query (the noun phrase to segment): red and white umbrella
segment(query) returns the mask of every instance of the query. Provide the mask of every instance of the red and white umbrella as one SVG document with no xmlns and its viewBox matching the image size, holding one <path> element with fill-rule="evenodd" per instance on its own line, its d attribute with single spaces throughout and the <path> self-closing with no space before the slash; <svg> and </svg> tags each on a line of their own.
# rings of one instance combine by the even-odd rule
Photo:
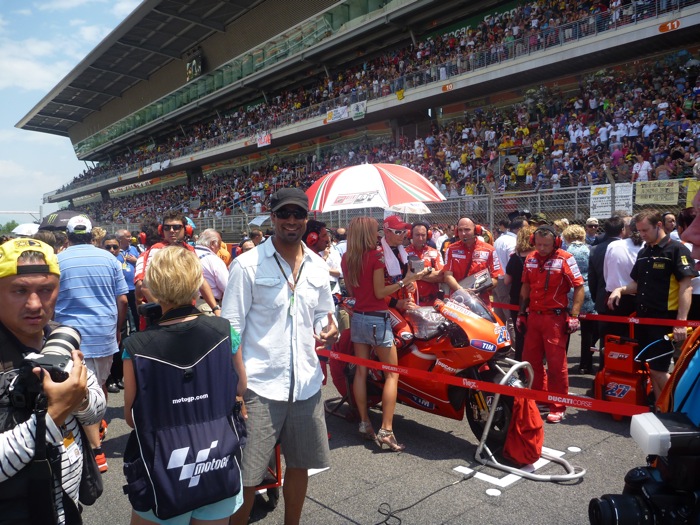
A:
<svg viewBox="0 0 700 525">
<path fill-rule="evenodd" d="M 310 205 L 310 211 L 325 212 L 341 210 L 375 207 L 387 209 L 402 204 L 417 202 L 442 202 L 446 198 L 423 176 L 417 172 L 404 166 L 392 164 L 362 164 L 341 169 L 327 174 L 320 178 L 306 191 Z"/>
</svg>

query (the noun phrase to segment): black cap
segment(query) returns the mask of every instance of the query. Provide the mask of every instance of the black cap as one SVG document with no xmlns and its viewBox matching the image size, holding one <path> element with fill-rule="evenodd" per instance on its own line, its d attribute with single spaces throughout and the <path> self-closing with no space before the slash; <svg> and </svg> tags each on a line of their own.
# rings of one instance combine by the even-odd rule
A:
<svg viewBox="0 0 700 525">
<path fill-rule="evenodd" d="M 272 212 L 276 211 L 286 205 L 291 204 L 301 207 L 303 210 L 308 212 L 308 198 L 305 192 L 297 188 L 282 188 L 272 195 L 270 201 Z"/>
</svg>

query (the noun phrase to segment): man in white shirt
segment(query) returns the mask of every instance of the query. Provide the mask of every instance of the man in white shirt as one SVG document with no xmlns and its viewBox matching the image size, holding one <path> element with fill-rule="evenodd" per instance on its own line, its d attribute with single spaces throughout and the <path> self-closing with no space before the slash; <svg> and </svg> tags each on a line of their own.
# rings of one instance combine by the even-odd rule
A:
<svg viewBox="0 0 700 525">
<path fill-rule="evenodd" d="M 648 161 L 644 160 L 642 156 L 638 154 L 637 161 L 634 165 L 632 170 L 633 176 L 632 181 L 635 182 L 645 181 L 649 181 L 649 176 L 652 170 L 652 166 Z"/>
<path fill-rule="evenodd" d="M 494 247 L 501 265 L 505 268 L 511 255 L 515 251 L 517 234 L 523 226 L 527 226 L 527 221 L 521 217 L 516 217 L 510 222 L 508 231 L 499 236 L 494 243 Z M 504 275 L 500 275 L 497 284 L 494 290 L 494 301 L 500 303 L 510 303 L 510 285 L 504 284 Z M 495 307 L 494 310 L 503 322 L 507 324 L 507 321 L 512 318 L 511 311 L 500 307 Z"/>
<path fill-rule="evenodd" d="M 302 243 L 308 217 L 308 200 L 304 191 L 294 188 L 283 188 L 273 194 L 270 200 L 274 233 L 270 240 L 239 256 L 231 264 L 230 277 L 224 298 L 222 314 L 241 335 L 241 349 L 246 371 L 248 388 L 244 396 L 248 417 L 247 424 L 248 440 L 242 455 L 244 503 L 231 519 L 234 525 L 246 525 L 254 502 L 256 485 L 261 484 L 276 443 L 280 442 L 284 451 L 286 466 L 284 490 L 285 510 L 285 524 L 299 524 L 307 489 L 309 468 L 324 468 L 329 466 L 329 447 L 321 391 L 323 376 L 315 349 L 317 342 L 322 345 L 335 342 L 338 331 L 332 314 L 335 308 L 330 291 L 327 265 Z"/>
<path fill-rule="evenodd" d="M 203 276 L 209 285 L 218 304 L 221 302 L 228 280 L 228 271 L 226 265 L 223 260 L 219 258 L 217 254 L 221 246 L 222 242 L 221 236 L 217 230 L 211 228 L 204 230 L 199 236 L 195 248 L 195 253 L 198 257 L 201 263 Z M 201 299 L 202 306 L 198 305 L 201 310 L 206 303 Z"/>
</svg>

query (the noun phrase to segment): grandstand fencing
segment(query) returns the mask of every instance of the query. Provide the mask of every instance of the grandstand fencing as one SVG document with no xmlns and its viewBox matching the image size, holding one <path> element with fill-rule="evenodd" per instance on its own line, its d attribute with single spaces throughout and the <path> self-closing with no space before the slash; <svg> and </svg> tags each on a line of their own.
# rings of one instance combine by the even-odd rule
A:
<svg viewBox="0 0 700 525">
<path fill-rule="evenodd" d="M 454 224 L 462 217 L 468 217 L 490 229 L 495 228 L 499 221 L 507 219 L 509 214 L 515 211 L 545 214 L 549 222 L 559 219 L 567 219 L 571 222 L 582 224 L 590 215 L 602 220 L 610 216 L 613 212 L 601 214 L 591 210 L 591 193 L 605 187 L 605 185 L 546 189 L 538 191 L 519 191 L 491 192 L 487 186 L 487 193 L 451 198 L 439 203 L 425 203 L 432 213 L 426 215 L 400 214 L 408 222 L 423 220 L 436 225 Z M 239 242 L 250 229 L 258 228 L 264 231 L 271 227 L 268 211 L 256 215 L 238 212 L 218 217 L 194 218 L 197 233 L 211 227 L 221 232 L 226 242 Z M 325 213 L 312 213 L 311 217 L 323 222 L 330 228 L 345 227 L 354 217 L 369 216 L 381 223 L 384 217 L 384 210 L 380 208 L 363 208 Z M 612 210 L 625 212 L 636 213 L 647 207 L 653 207 L 676 214 L 687 206 L 689 182 L 695 179 L 677 180 L 679 184 L 678 196 L 674 205 L 667 200 L 662 204 L 633 204 L 632 209 Z M 112 233 L 121 228 L 139 231 L 139 222 L 114 222 L 100 225 Z M 638 184 L 634 182 L 635 190 Z"/>
</svg>

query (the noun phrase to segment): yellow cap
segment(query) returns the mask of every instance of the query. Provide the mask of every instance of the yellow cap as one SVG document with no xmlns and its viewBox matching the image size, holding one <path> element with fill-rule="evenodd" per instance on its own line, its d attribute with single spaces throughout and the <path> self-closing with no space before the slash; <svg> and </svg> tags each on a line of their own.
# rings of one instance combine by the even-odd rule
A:
<svg viewBox="0 0 700 525">
<path fill-rule="evenodd" d="M 60 276 L 59 263 L 52 247 L 38 240 L 25 238 L 17 238 L 0 245 L 0 278 L 3 278 L 19 274 L 42 273 L 49 273 Z M 47 264 L 31 264 L 18 266 L 17 262 L 22 253 L 29 251 L 42 253 Z"/>
</svg>

